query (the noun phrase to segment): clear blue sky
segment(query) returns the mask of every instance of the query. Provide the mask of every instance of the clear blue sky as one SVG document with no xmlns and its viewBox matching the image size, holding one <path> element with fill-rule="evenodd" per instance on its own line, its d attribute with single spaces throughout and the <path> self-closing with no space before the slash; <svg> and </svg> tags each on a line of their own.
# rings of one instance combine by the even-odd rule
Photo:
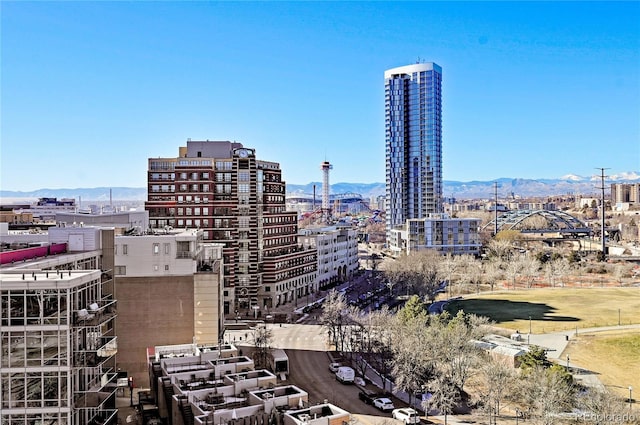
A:
<svg viewBox="0 0 640 425">
<path fill-rule="evenodd" d="M 570 173 L 586 176 L 600 173 L 595 167 L 606 167 L 608 174 L 640 170 L 640 2 L 219 2 L 1 2 L 1 188 L 7 190 L 109 186 L 145 187 L 148 157 L 175 157 L 186 139 L 234 140 L 256 149 L 259 158 L 280 163 L 286 182 L 300 184 L 321 180 L 320 163 L 326 159 L 333 164 L 330 182 L 372 183 L 384 181 L 384 70 L 422 60 L 435 62 L 443 67 L 443 174 L 446 181 L 492 180 L 503 177 L 556 178 Z"/>
</svg>

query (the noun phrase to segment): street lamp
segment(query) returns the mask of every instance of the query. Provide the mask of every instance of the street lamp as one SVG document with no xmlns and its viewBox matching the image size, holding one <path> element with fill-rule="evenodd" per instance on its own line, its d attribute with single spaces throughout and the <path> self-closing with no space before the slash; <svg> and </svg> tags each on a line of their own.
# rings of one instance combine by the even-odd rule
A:
<svg viewBox="0 0 640 425">
<path fill-rule="evenodd" d="M 569 355 L 567 355 L 567 370 L 569 370 L 569 365 L 570 359 Z"/>
<path fill-rule="evenodd" d="M 629 409 L 631 413 L 632 407 L 632 390 L 633 390 L 632 386 L 630 386 L 628 387 L 629 393 Z"/>
</svg>

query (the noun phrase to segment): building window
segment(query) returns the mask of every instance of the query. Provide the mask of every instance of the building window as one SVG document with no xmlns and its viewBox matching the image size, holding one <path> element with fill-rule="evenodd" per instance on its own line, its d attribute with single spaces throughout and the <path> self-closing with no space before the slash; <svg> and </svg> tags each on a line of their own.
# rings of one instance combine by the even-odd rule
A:
<svg viewBox="0 0 640 425">
<path fill-rule="evenodd" d="M 159 270 L 159 266 L 157 265 L 153 265 L 153 270 L 157 272 Z"/>
<path fill-rule="evenodd" d="M 159 255 L 160 251 L 160 244 L 158 243 L 154 243 L 153 246 L 153 255 Z"/>
<path fill-rule="evenodd" d="M 122 249 L 122 254 L 124 255 L 128 255 L 128 246 L 127 244 L 123 244 Z"/>
<path fill-rule="evenodd" d="M 168 255 L 169 253 L 170 255 L 170 245 L 169 243 L 165 243 L 164 246 L 164 254 Z"/>
<path fill-rule="evenodd" d="M 117 275 L 126 275 L 126 266 L 115 266 L 114 269 L 114 274 Z"/>
<path fill-rule="evenodd" d="M 169 271 L 169 265 L 165 265 L 164 268 L 165 271 Z"/>
</svg>

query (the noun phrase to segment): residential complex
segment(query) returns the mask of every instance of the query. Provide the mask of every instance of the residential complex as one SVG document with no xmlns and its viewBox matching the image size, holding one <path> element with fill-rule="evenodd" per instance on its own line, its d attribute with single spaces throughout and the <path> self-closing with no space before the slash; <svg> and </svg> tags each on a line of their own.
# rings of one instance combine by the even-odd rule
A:
<svg viewBox="0 0 640 425">
<path fill-rule="evenodd" d="M 281 178 L 281 171 L 278 163 L 258 159 L 255 150 L 246 148 L 241 143 L 226 141 L 188 141 L 186 146 L 179 148 L 179 155 L 174 158 L 148 158 L 148 199 L 144 206 L 149 212 L 149 224 L 152 229 L 167 229 L 171 228 L 202 229 L 204 242 L 217 242 L 223 244 L 224 315 L 241 311 L 256 313 L 293 300 L 291 294 L 307 295 L 313 290 L 316 280 L 317 258 L 315 249 L 305 249 L 298 244 L 298 232 L 297 213 L 285 211 L 285 183 Z"/>
<path fill-rule="evenodd" d="M 634 184 L 626 183 L 611 184 L 611 200 L 612 206 L 623 204 L 631 204 L 636 205 L 640 204 L 640 183 L 632 183 Z"/>
<path fill-rule="evenodd" d="M 147 352 L 149 368 L 150 389 L 146 402 L 140 405 L 143 423 L 148 423 L 154 418 L 162 419 L 160 423 L 176 425 L 255 424 L 312 425 L 340 424 L 349 422 L 351 416 L 349 412 L 327 402 L 310 404 L 308 393 L 299 387 L 282 383 L 272 371 L 256 368 L 256 364 L 233 345 L 210 345 L 182 344 L 182 345 L 150 347 Z M 285 355 L 286 367 L 288 371 L 288 360 Z"/>
<path fill-rule="evenodd" d="M 482 247 L 478 230 L 483 220 L 474 218 L 451 218 L 445 214 L 431 214 L 423 219 L 413 219 L 407 220 L 407 225 L 400 228 L 392 229 L 390 233 L 391 237 L 388 241 L 390 248 L 397 252 L 404 252 L 408 253 L 427 248 L 433 249 L 441 253 L 479 255 Z"/>
</svg>

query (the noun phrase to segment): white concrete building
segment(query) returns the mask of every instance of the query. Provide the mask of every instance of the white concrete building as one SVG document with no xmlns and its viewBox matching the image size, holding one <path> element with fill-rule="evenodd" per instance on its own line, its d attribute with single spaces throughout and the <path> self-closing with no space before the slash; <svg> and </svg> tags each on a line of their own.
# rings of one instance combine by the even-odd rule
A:
<svg viewBox="0 0 640 425">
<path fill-rule="evenodd" d="M 346 281 L 352 276 L 359 267 L 358 256 L 358 246 L 357 229 L 350 227 L 341 227 L 332 226 L 328 227 L 308 227 L 300 231 L 299 242 L 305 247 L 315 248 L 317 250 L 318 262 L 317 278 L 312 292 L 328 288 L 333 284 Z"/>
<path fill-rule="evenodd" d="M 449 253 L 456 255 L 466 254 L 471 255 L 479 255 L 481 247 L 479 232 L 481 219 L 471 218 L 451 218 L 445 214 L 430 214 L 427 218 L 407 220 L 403 228 L 392 229 L 388 240 L 390 249 L 396 253 L 405 252 L 409 254 L 412 250 L 431 249 L 436 250 L 444 254 Z"/>
</svg>

